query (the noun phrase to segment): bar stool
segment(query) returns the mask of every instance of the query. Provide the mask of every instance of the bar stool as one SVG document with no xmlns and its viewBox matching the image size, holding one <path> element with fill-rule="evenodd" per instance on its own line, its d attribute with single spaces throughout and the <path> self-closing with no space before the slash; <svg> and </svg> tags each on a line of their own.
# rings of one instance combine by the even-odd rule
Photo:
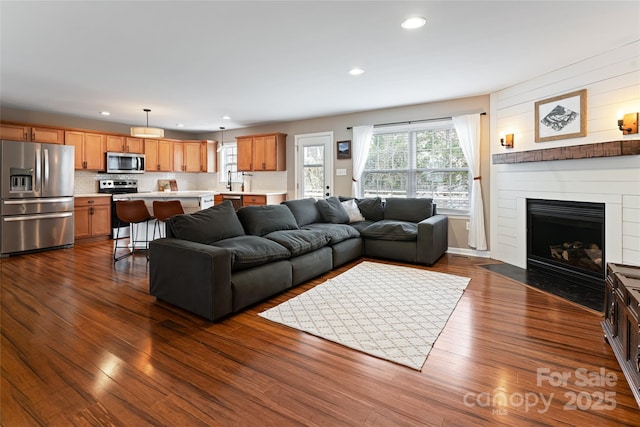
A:
<svg viewBox="0 0 640 427">
<path fill-rule="evenodd" d="M 157 229 L 161 238 L 162 236 L 162 231 L 160 227 L 160 222 L 164 222 L 171 217 L 176 215 L 185 213 L 181 204 L 180 200 L 170 200 L 168 201 L 153 201 L 153 211 L 156 222 L 154 226 L 153 239 L 154 241 L 156 237 L 156 231 Z M 166 237 L 166 231 L 165 234 Z"/>
<path fill-rule="evenodd" d="M 133 254 L 136 250 L 136 243 L 144 243 L 148 246 L 148 222 L 153 218 L 149 212 L 145 203 L 143 200 L 120 200 L 115 203 L 116 211 L 116 215 L 118 219 L 118 226 L 115 241 L 113 257 L 115 262 Z M 137 231 L 135 233 L 132 226 L 131 230 L 130 242 L 131 248 L 128 246 L 118 246 L 120 225 L 124 223 L 137 224 L 145 223 L 145 241 L 136 240 Z M 117 250 L 123 248 L 129 249 L 129 253 L 116 257 Z"/>
</svg>

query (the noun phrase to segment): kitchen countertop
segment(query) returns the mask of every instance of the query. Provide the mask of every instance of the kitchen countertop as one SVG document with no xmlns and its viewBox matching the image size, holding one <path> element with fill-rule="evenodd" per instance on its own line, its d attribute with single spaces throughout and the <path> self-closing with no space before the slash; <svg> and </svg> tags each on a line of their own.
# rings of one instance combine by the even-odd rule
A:
<svg viewBox="0 0 640 427">
<path fill-rule="evenodd" d="M 103 193 L 90 193 L 88 194 L 74 194 L 74 197 L 89 197 L 93 198 L 94 197 L 111 197 L 111 194 Z"/>
<path fill-rule="evenodd" d="M 217 193 L 215 191 L 193 190 L 186 190 L 184 191 L 156 191 L 146 192 L 130 193 L 127 195 L 142 198 L 169 198 L 173 197 L 184 198 L 201 197 L 210 195 L 214 195 Z"/>
<path fill-rule="evenodd" d="M 256 190 L 257 191 L 229 191 L 215 192 L 215 194 L 224 195 L 232 195 L 236 196 L 238 195 L 259 196 L 263 196 L 278 195 L 287 194 L 287 191 Z"/>
</svg>

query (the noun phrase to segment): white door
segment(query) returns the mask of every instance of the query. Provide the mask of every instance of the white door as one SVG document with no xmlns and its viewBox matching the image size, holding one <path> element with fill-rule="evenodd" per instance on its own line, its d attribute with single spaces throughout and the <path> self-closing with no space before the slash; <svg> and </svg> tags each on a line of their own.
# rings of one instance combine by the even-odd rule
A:
<svg viewBox="0 0 640 427">
<path fill-rule="evenodd" d="M 333 192 L 333 177 L 331 172 L 333 168 L 332 160 L 333 158 L 333 132 L 321 132 L 323 133 L 304 134 L 295 136 L 296 156 L 296 198 L 307 198 L 312 197 L 317 199 L 329 197 Z"/>
</svg>

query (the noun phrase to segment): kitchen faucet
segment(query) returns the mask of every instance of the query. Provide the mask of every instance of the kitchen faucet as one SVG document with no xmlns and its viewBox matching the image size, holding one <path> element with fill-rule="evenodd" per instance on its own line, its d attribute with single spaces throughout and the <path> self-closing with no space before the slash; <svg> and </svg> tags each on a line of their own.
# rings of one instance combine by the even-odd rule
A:
<svg viewBox="0 0 640 427">
<path fill-rule="evenodd" d="M 232 174 L 231 170 L 228 170 L 228 176 L 226 188 L 230 191 L 232 191 L 232 177 L 231 179 Z"/>
</svg>

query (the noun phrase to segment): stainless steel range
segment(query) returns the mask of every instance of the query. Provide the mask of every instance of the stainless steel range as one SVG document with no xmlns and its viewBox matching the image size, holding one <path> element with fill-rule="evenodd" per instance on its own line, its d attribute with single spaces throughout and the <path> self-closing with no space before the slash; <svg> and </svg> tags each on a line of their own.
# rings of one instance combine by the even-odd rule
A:
<svg viewBox="0 0 640 427">
<path fill-rule="evenodd" d="M 6 256 L 11 254 L 48 248 L 71 246 L 74 241 L 74 147 L 55 144 L 45 144 L 29 142 L 2 140 L 0 144 L 0 217 L 1 221 L 0 232 L 0 256 Z"/>
<path fill-rule="evenodd" d="M 120 194 L 138 193 L 138 180 L 124 180 L 102 179 L 99 182 L 99 188 L 97 192 L 115 195 Z M 120 222 L 118 220 L 116 212 L 115 202 L 112 196 L 111 207 L 111 212 L 112 238 L 115 238 L 117 231 L 118 225 L 121 225 L 120 229 L 119 236 L 124 237 L 129 236 L 129 230 L 128 223 Z"/>
</svg>

